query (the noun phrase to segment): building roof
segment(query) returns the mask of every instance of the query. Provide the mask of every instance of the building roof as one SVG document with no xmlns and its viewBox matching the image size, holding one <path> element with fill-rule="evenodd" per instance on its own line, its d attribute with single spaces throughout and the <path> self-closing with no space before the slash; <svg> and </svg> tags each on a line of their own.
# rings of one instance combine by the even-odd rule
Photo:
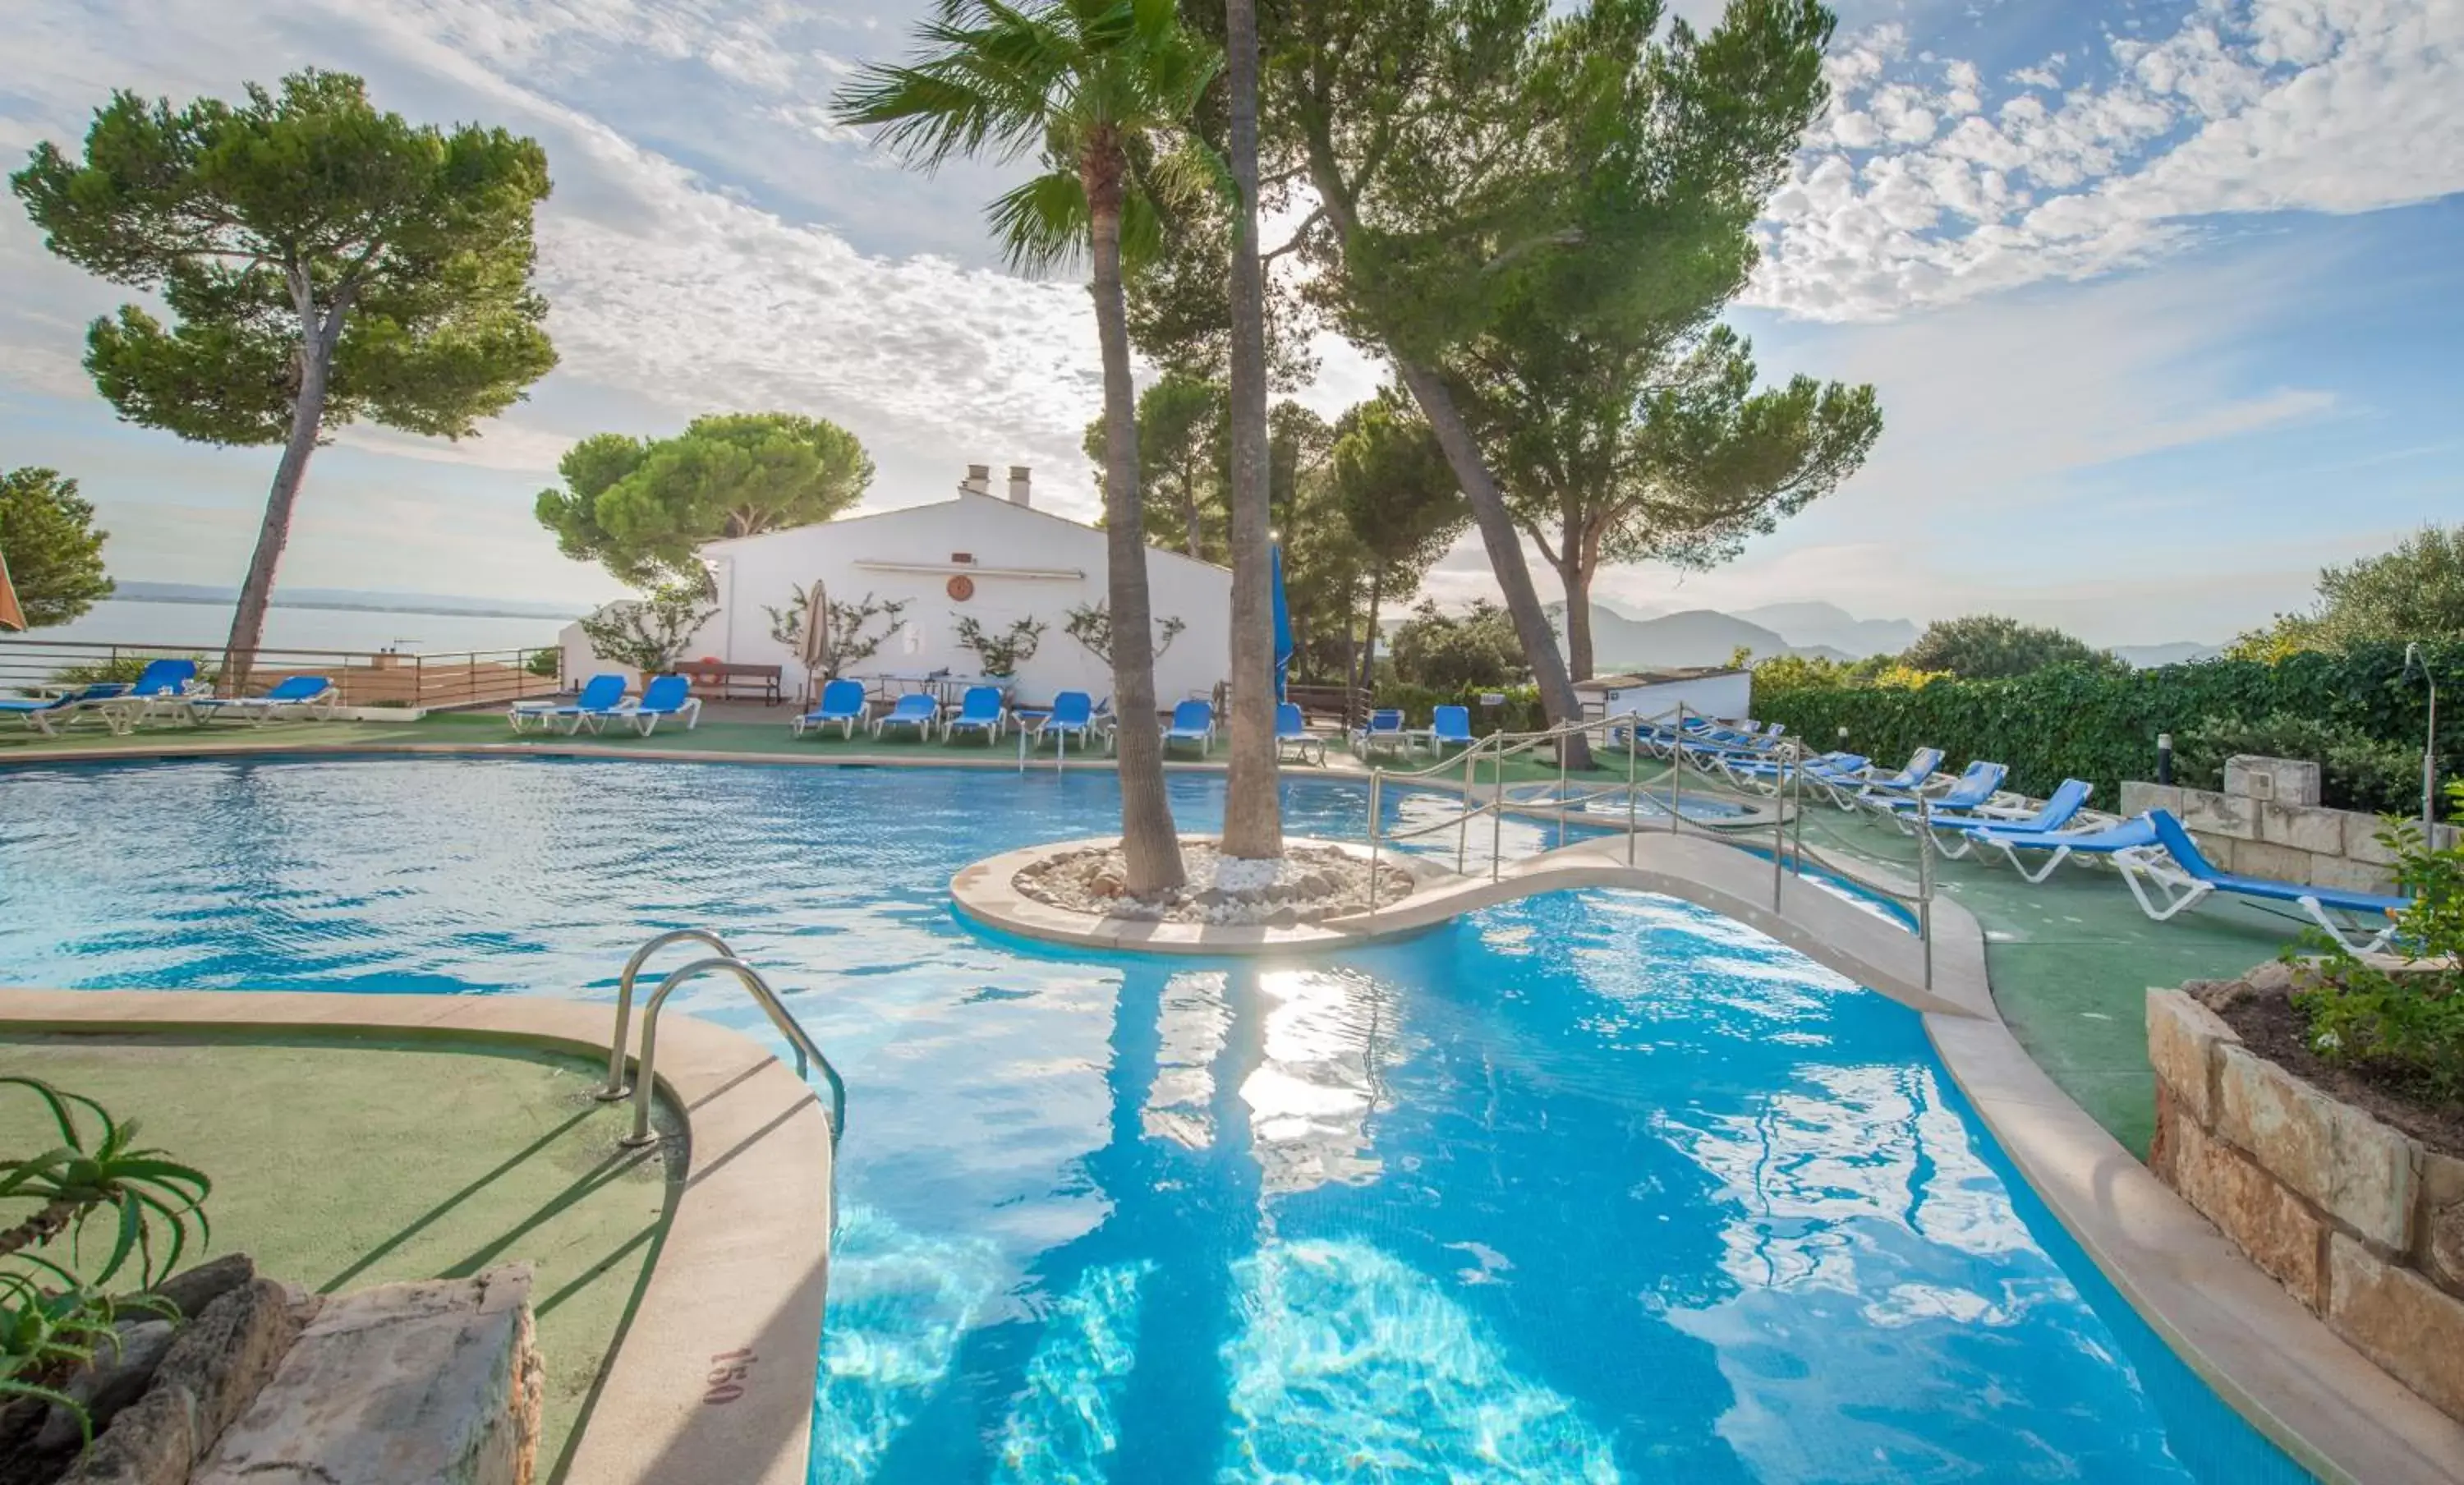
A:
<svg viewBox="0 0 2464 1485">
<path fill-rule="evenodd" d="M 730 550 L 803 532 L 841 529 L 869 523 L 894 521 L 927 512 L 942 512 L 970 500 L 985 502 L 1005 512 L 1055 521 L 1102 542 L 1106 536 L 1104 529 L 1030 504 L 1021 505 L 1001 495 L 961 490 L 950 499 L 888 509 L 848 514 L 814 525 L 787 527 L 748 536 L 704 543 L 698 551 Z M 1229 576 L 1229 569 L 1148 542 L 1149 552 L 1211 572 Z"/>
<path fill-rule="evenodd" d="M 1576 692 L 1601 692 L 1720 676 L 1749 675 L 1749 671 L 1734 667 L 1666 668 L 1596 676 L 1574 683 Z"/>
</svg>

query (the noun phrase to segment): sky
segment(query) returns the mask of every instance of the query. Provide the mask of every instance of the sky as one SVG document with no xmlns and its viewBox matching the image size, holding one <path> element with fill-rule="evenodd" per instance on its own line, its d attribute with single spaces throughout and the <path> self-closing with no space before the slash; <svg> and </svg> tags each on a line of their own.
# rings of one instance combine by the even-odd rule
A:
<svg viewBox="0 0 2464 1485">
<path fill-rule="evenodd" d="M 1762 266 L 1730 316 L 1772 381 L 1799 373 L 1874 383 L 1886 425 L 1869 463 L 1840 489 L 1714 572 L 1611 568 L 1595 593 L 1631 613 L 1825 599 L 1861 617 L 1937 618 L 1988 610 L 2063 626 L 2097 643 L 2215 642 L 2308 602 L 2319 566 L 2383 549 L 2424 521 L 2464 520 L 2464 0 L 1843 0 L 1828 67 L 1835 96 L 1760 226 Z M 530 510 L 568 444 L 594 432 L 672 432 L 701 411 L 786 410 L 829 417 L 855 431 L 876 458 L 873 508 L 945 499 L 970 463 L 1033 465 L 1039 504 L 1086 518 L 1096 502 L 1079 434 L 1100 407 L 1091 311 L 1081 284 L 1020 279 L 1001 270 L 980 210 L 1020 169 L 961 162 L 929 177 L 902 171 L 825 110 L 853 66 L 900 55 L 926 0 L 16 0 L 0 90 L 0 158 L 15 163 L 43 139 L 71 146 L 115 87 L 187 100 L 312 65 L 362 74 L 379 104 L 425 122 L 485 121 L 540 140 L 557 184 L 541 214 L 539 279 L 562 364 L 516 408 L 459 443 L 353 427 L 315 456 L 281 575 L 285 584 L 589 601 L 616 595 L 605 573 L 561 558 Z M 119 578 L 234 585 L 246 565 L 277 451 L 212 449 L 118 422 L 78 367 L 84 325 L 128 295 L 48 255 L 21 209 L 0 202 L 0 467 L 40 464 L 73 475 L 99 507 Z M 1304 400 L 1331 416 L 1384 376 L 1374 356 L 1331 341 Z M 1432 571 L 1427 590 L 1451 607 L 1494 590 L 1485 554 L 1468 540 Z M 1716 0 L 1679 0 L 1677 13 L 1705 23 Z"/>
</svg>

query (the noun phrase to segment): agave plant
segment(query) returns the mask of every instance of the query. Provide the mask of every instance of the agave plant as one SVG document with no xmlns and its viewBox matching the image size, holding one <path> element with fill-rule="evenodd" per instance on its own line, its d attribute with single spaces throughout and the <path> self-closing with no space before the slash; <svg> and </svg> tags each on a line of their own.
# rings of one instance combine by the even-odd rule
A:
<svg viewBox="0 0 2464 1485">
<path fill-rule="evenodd" d="M 98 1347 L 117 1348 L 120 1342 L 114 1325 L 120 1310 L 131 1307 L 177 1319 L 177 1309 L 160 1297 L 139 1297 L 118 1304 L 61 1266 L 33 1253 L 19 1253 L 0 1273 L 0 1403 L 22 1398 L 38 1399 L 65 1408 L 77 1419 L 87 1445 L 92 1445 L 92 1419 L 81 1402 L 39 1379 L 55 1379 L 91 1361 Z"/>
<path fill-rule="evenodd" d="M 99 1288 L 120 1273 L 133 1255 L 138 1258 L 141 1287 L 173 1271 L 187 1246 L 192 1222 L 200 1240 L 209 1240 L 210 1230 L 202 1206 L 211 1183 L 201 1171 L 168 1159 L 164 1151 L 138 1146 L 136 1120 L 118 1121 L 95 1099 L 63 1092 L 35 1077 L 0 1075 L 0 1084 L 26 1088 L 42 1100 L 52 1115 L 63 1143 L 28 1159 L 0 1160 L 0 1202 L 37 1203 L 34 1214 L 0 1231 L 0 1259 L 50 1242 L 66 1230 L 77 1246 L 90 1217 L 110 1212 L 114 1236 L 107 1259 L 76 1288 Z M 90 1146 L 78 1114 L 80 1105 L 99 1125 L 99 1138 Z M 168 1240 L 158 1254 L 157 1231 Z"/>
</svg>

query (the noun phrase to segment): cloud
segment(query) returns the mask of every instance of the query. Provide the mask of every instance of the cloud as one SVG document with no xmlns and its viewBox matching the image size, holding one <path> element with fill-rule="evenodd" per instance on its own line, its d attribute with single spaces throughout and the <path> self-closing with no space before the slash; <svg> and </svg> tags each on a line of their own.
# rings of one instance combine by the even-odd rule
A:
<svg viewBox="0 0 2464 1485">
<path fill-rule="evenodd" d="M 2050 279 L 2079 279 L 2149 261 L 2197 241 L 2225 214 L 2299 210 L 2355 213 L 2464 190 L 2464 116 L 2451 102 L 2464 92 L 2464 0 L 2208 0 L 2160 40 L 2110 35 L 2099 62 L 2102 76 L 2048 98 L 2077 67 L 2065 52 L 2006 74 L 2005 97 L 1989 105 L 1978 68 L 1965 59 L 1909 64 L 1904 29 L 1880 25 L 1848 40 L 1826 64 L 1836 98 L 1762 224 L 1764 257 L 1749 300 L 1815 320 L 1875 320 Z"/>
</svg>

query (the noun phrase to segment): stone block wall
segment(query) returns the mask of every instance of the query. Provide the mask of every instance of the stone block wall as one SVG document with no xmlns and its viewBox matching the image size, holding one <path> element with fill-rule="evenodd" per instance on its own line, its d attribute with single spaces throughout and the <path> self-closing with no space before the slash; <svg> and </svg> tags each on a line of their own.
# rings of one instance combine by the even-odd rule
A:
<svg viewBox="0 0 2464 1485">
<path fill-rule="evenodd" d="M 2146 1000 L 2149 1053 L 2158 1079 L 2158 1124 L 2149 1163 L 2155 1172 L 2339 1334 L 2394 1377 L 2459 1422 L 2464 1422 L 2464 1161 L 2441 1154 L 2250 1052 L 2222 1018 L 2183 991 L 2151 989 Z"/>
<path fill-rule="evenodd" d="M 2125 781 L 2122 787 L 2121 811 L 2133 816 L 2161 807 L 2182 820 L 2210 860 L 2221 870 L 2279 880 L 2365 892 L 2392 893 L 2394 855 L 2376 838 L 2386 824 L 2379 815 L 2181 787 Z M 2439 844 L 2452 847 L 2457 839 L 2454 825 L 2438 826 Z"/>
</svg>

